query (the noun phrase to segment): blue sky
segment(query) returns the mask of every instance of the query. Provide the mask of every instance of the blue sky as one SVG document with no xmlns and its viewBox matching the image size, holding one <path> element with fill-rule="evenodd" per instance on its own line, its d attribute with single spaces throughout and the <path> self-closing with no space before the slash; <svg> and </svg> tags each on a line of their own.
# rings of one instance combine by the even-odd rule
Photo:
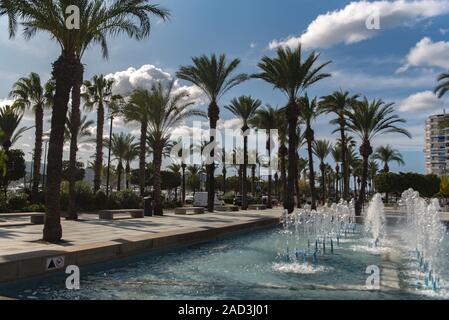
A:
<svg viewBox="0 0 449 320">
<path fill-rule="evenodd" d="M 134 73 L 134 81 L 152 81 L 144 78 L 147 69 L 150 79 L 155 69 L 159 75 L 174 74 L 180 65 L 189 64 L 192 56 L 213 53 L 226 53 L 229 58 L 240 58 L 242 62 L 239 71 L 253 73 L 257 71 L 257 63 L 263 55 L 274 55 L 274 45 L 290 45 L 302 42 L 306 51 L 315 50 L 321 53 L 321 61 L 333 60 L 327 71 L 333 74 L 332 78 L 314 86 L 308 92 L 309 96 L 322 96 L 341 88 L 345 90 L 396 103 L 397 112 L 407 120 L 407 126 L 413 136 L 412 140 L 397 136 L 380 136 L 374 145 L 391 144 L 403 153 L 406 163 L 405 167 L 392 166 L 393 170 L 424 172 L 423 141 L 424 120 L 427 115 L 443 111 L 447 99 L 438 100 L 432 93 L 438 74 L 449 69 L 449 0 L 353 2 L 337 0 L 228 0 L 224 1 L 196 0 L 159 0 L 158 3 L 172 11 L 171 22 L 154 21 L 151 37 L 147 40 L 138 42 L 121 37 L 110 41 L 110 57 L 108 61 L 102 60 L 98 47 L 91 48 L 84 58 L 87 79 L 97 73 L 120 75 L 122 80 Z M 5 105 L 9 90 L 16 79 L 33 71 L 41 74 L 44 79 L 49 79 L 51 64 L 58 56 L 58 48 L 44 33 L 30 41 L 25 41 L 20 37 L 12 41 L 8 39 L 5 18 L 0 18 L 0 99 Z M 263 82 L 254 80 L 236 88 L 223 98 L 219 106 L 224 106 L 235 96 L 250 94 L 271 105 L 285 105 L 285 97 Z M 328 117 L 320 117 L 316 124 L 316 134 L 318 138 L 334 139 Z M 377 7 L 380 14 L 380 30 L 367 30 L 364 21 Z M 34 137 L 31 132 L 18 143 L 27 151 L 31 151 Z M 93 152 L 87 144 L 80 152 L 80 158 L 86 160 Z M 117 130 L 134 130 L 127 125 L 117 122 Z M 32 115 L 26 115 L 25 125 L 32 125 Z M 230 120 L 231 116 L 223 110 L 221 115 L 224 120 Z M 152 68 L 140 69 L 145 65 L 151 64 Z M 190 85 L 181 81 L 179 85 Z"/>
</svg>

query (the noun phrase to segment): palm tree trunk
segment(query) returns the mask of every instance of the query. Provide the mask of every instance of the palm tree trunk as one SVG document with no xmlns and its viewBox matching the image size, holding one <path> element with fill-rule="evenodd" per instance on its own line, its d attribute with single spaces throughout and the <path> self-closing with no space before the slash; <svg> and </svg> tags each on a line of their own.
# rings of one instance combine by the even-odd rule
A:
<svg viewBox="0 0 449 320">
<path fill-rule="evenodd" d="M 335 170 L 336 168 L 336 177 L 335 186 L 336 198 L 336 202 L 338 202 L 340 198 L 339 193 L 339 184 L 340 180 L 339 173 L 339 164 L 337 163 Z"/>
<path fill-rule="evenodd" d="M 297 150 L 297 141 L 299 137 L 297 135 L 297 125 L 299 114 L 299 109 L 295 100 L 292 100 L 287 107 L 288 126 L 288 136 L 289 140 L 288 153 L 288 190 L 295 190 L 295 179 L 296 175 L 295 172 L 297 168 L 297 156 L 296 158 Z M 285 206 L 289 213 L 292 213 L 294 210 L 294 192 L 287 192 L 286 197 Z"/>
<path fill-rule="evenodd" d="M 268 178 L 268 193 L 267 204 L 267 208 L 270 209 L 272 208 L 272 184 L 271 157 L 271 143 L 269 137 L 267 143 L 267 148 L 269 159 Z"/>
<path fill-rule="evenodd" d="M 146 163 L 146 146 L 147 130 L 148 126 L 146 121 L 142 121 L 141 126 L 140 146 L 139 167 L 139 175 L 140 193 L 141 197 L 144 197 L 145 193 L 145 186 L 146 182 L 145 175 L 146 167 L 145 169 Z"/>
<path fill-rule="evenodd" d="M 125 175 L 126 179 L 126 189 L 129 190 L 130 188 L 130 183 L 129 183 L 131 172 L 130 164 L 131 163 L 127 162 L 126 167 L 126 171 Z"/>
<path fill-rule="evenodd" d="M 185 204 L 186 192 L 186 179 L 185 175 L 186 165 L 184 164 L 181 165 L 182 171 L 182 201 L 183 205 Z"/>
<path fill-rule="evenodd" d="M 314 137 L 314 133 L 312 129 L 311 129 L 309 125 L 306 132 L 306 137 L 308 149 L 309 167 L 309 182 L 311 193 L 312 204 L 311 205 L 312 210 L 316 210 L 316 199 L 315 180 L 315 176 L 313 160 L 313 148 L 312 144 Z"/>
<path fill-rule="evenodd" d="M 296 162 L 295 179 L 295 191 L 296 195 L 297 207 L 299 210 L 301 207 L 300 195 L 299 178 L 299 173 L 298 162 L 299 156 L 297 152 L 296 154 Z"/>
<path fill-rule="evenodd" d="M 248 156 L 248 139 L 246 135 L 244 138 L 244 163 L 242 169 L 243 172 L 242 177 L 242 210 L 246 210 L 248 209 L 247 188 L 247 176 Z M 242 132 L 246 132 L 247 128 L 245 127 L 241 129 L 244 131 Z"/>
<path fill-rule="evenodd" d="M 226 192 L 226 182 L 227 174 L 226 165 L 223 161 L 223 169 L 222 173 L 223 177 L 223 193 L 225 196 Z"/>
<path fill-rule="evenodd" d="M 101 176 L 103 164 L 103 140 L 104 120 L 105 114 L 104 107 L 102 101 L 99 101 L 97 109 L 97 121 L 96 144 L 95 166 L 94 181 L 94 192 L 100 191 L 101 183 Z"/>
<path fill-rule="evenodd" d="M 69 166 L 69 198 L 68 213 L 67 220 L 77 220 L 78 218 L 76 206 L 76 192 L 75 188 L 76 178 L 76 168 L 78 145 L 78 133 L 80 129 L 81 116 L 80 113 L 80 91 L 82 82 L 74 84 L 72 91 L 72 100 L 71 125 L 70 131 L 71 133 L 70 147 Z"/>
<path fill-rule="evenodd" d="M 362 212 L 362 208 L 365 200 L 366 186 L 367 186 L 368 170 L 369 158 L 373 151 L 369 141 L 365 140 L 362 144 L 360 148 L 360 155 L 361 153 L 363 159 L 362 172 L 362 176 L 360 190 L 359 194 L 358 201 L 356 201 L 355 210 L 356 216 L 360 216 Z"/>
<path fill-rule="evenodd" d="M 326 184 L 325 169 L 325 165 L 322 161 L 320 165 L 321 177 L 321 181 L 322 195 L 321 193 L 322 201 L 322 205 L 326 204 L 325 203 L 326 195 Z"/>
<path fill-rule="evenodd" d="M 215 188 L 215 164 L 213 160 L 211 164 L 207 166 L 207 172 L 208 180 L 207 178 L 208 188 L 208 212 L 214 212 Z M 219 108 L 216 102 L 212 101 L 209 106 L 208 111 L 208 115 L 210 123 L 210 129 L 215 130 L 217 126 L 217 123 L 219 119 Z M 216 138 L 212 135 L 210 137 L 210 143 L 213 144 Z M 214 159 L 215 153 L 213 148 L 210 156 Z"/>
<path fill-rule="evenodd" d="M 345 200 L 349 200 L 349 174 L 348 153 L 346 141 L 345 128 L 346 127 L 342 126 L 340 128 L 341 141 L 342 159 L 342 166 L 343 172 L 342 170 L 343 180 L 343 199 Z"/>
<path fill-rule="evenodd" d="M 44 221 L 43 236 L 43 240 L 54 243 L 60 241 L 62 237 L 62 229 L 60 219 L 60 191 L 62 167 L 65 122 L 70 95 L 70 91 L 73 85 L 77 80 L 82 78 L 83 68 L 78 59 L 74 54 L 63 52 L 56 62 L 53 65 L 53 70 L 52 74 L 56 83 L 56 87 L 54 99 L 54 105 L 52 113 L 47 170 L 46 191 L 46 212 Z"/>
<path fill-rule="evenodd" d="M 251 183 L 252 195 L 254 199 L 256 196 L 256 188 L 255 184 L 256 174 L 256 166 L 254 163 L 251 168 Z"/>
<path fill-rule="evenodd" d="M 113 123 L 114 118 L 115 117 L 111 116 L 110 123 L 109 143 L 108 150 L 108 155 L 107 174 L 106 191 L 106 195 L 109 196 L 110 182 L 111 156 L 112 149 L 111 147 L 112 141 Z"/>
<path fill-rule="evenodd" d="M 287 198 L 286 200 L 287 194 L 287 187 L 286 166 L 286 159 L 287 149 L 285 145 L 282 145 L 279 150 L 280 154 L 281 177 L 282 187 L 282 198 L 284 209 L 287 209 Z"/>
<path fill-rule="evenodd" d="M 43 124 L 44 112 L 42 104 L 38 104 L 35 108 L 35 125 L 36 129 L 35 134 L 35 145 L 34 152 L 32 181 L 31 196 L 31 202 L 34 204 L 38 202 L 39 187 L 41 174 L 40 176 L 41 165 L 42 151 L 43 128 Z"/>
<path fill-rule="evenodd" d="M 120 161 L 117 167 L 117 191 L 120 192 L 121 190 L 121 177 L 123 169 L 123 166 L 121 160 Z"/>
<path fill-rule="evenodd" d="M 161 177 L 162 155 L 162 147 L 158 145 L 156 145 L 153 151 L 154 153 L 154 172 L 153 176 L 154 198 L 154 211 L 155 215 L 163 215 L 162 197 L 161 184 Z"/>
</svg>

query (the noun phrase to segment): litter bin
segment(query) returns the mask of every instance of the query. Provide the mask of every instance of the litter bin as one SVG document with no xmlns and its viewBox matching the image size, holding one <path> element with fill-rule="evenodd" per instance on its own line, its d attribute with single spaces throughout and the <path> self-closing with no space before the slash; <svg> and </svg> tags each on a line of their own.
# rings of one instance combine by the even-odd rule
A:
<svg viewBox="0 0 449 320">
<path fill-rule="evenodd" d="M 152 216 L 154 215 L 153 211 L 153 207 L 152 203 L 153 201 L 152 197 L 145 197 L 144 200 L 144 215 L 147 216 Z"/>
</svg>

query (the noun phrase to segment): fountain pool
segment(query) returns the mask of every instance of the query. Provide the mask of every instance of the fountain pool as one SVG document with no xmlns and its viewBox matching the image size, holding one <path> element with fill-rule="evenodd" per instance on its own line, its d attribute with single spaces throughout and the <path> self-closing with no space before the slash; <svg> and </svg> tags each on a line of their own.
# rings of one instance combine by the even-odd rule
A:
<svg viewBox="0 0 449 320">
<path fill-rule="evenodd" d="M 271 229 L 231 238 L 223 239 L 212 243 L 181 249 L 160 255 L 148 255 L 116 262 L 81 269 L 81 291 L 68 291 L 65 287 L 65 274 L 0 286 L 0 294 L 21 299 L 283 299 L 407 299 L 446 298 L 445 291 L 438 293 L 422 291 L 417 284 L 420 274 L 414 274 L 415 266 L 411 259 L 404 259 L 400 267 L 401 290 L 368 291 L 365 286 L 366 276 L 365 271 L 368 265 L 382 265 L 382 250 L 370 252 L 371 239 L 363 237 L 357 233 L 349 235 L 340 241 L 340 245 L 335 247 L 334 254 L 328 253 L 318 256 L 316 265 L 294 261 L 285 261 L 283 254 L 285 247 L 285 235 L 283 229 Z M 449 275 L 441 275 L 447 279 Z"/>
</svg>

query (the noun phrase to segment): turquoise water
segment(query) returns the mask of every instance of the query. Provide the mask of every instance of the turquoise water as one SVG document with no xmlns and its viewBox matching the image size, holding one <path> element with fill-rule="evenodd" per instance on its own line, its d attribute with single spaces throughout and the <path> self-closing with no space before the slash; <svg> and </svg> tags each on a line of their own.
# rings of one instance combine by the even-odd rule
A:
<svg viewBox="0 0 449 320">
<path fill-rule="evenodd" d="M 402 291 L 367 291 L 365 286 L 367 265 L 382 265 L 382 250 L 373 250 L 359 233 L 349 235 L 334 247 L 334 255 L 327 249 L 326 254 L 318 255 L 316 266 L 311 263 L 287 261 L 284 255 L 286 251 L 286 237 L 281 229 L 270 229 L 236 236 L 201 245 L 183 248 L 162 254 L 141 256 L 116 262 L 81 268 L 81 288 L 78 292 L 65 289 L 65 274 L 21 282 L 0 287 L 0 294 L 23 299 L 239 299 L 278 299 L 282 300 L 295 299 L 411 299 L 446 298 L 445 291 L 441 294 L 437 295 L 418 289 L 418 276 L 413 273 L 413 259 L 408 260 L 406 254 L 400 272 Z"/>
</svg>

